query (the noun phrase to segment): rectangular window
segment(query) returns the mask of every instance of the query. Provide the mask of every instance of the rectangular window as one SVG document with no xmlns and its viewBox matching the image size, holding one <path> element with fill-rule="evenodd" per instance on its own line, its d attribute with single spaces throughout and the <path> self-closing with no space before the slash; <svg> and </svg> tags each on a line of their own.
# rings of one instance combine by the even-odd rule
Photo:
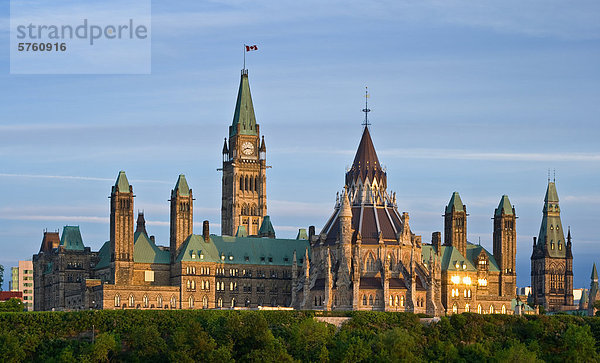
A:
<svg viewBox="0 0 600 363">
<path fill-rule="evenodd" d="M 145 271 L 145 282 L 154 282 L 154 271 Z"/>
</svg>

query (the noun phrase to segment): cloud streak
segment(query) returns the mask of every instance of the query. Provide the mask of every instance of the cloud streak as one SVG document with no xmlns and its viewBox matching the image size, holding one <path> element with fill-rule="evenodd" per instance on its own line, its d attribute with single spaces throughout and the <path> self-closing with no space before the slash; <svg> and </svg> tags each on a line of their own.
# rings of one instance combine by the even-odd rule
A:
<svg viewBox="0 0 600 363">
<path fill-rule="evenodd" d="M 89 181 L 107 181 L 111 182 L 115 180 L 114 178 L 105 178 L 85 176 L 78 176 L 56 175 L 29 174 L 20 174 L 4 173 L 0 173 L 0 177 L 28 178 L 39 179 L 53 179 L 66 180 Z M 130 181 L 133 183 L 151 183 L 168 184 L 172 184 L 172 182 L 160 180 L 140 179 L 131 179 Z"/>
</svg>

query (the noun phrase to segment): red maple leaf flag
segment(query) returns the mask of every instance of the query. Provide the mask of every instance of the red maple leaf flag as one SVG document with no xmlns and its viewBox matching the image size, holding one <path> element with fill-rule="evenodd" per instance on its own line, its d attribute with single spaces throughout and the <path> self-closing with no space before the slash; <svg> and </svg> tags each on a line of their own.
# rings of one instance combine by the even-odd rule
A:
<svg viewBox="0 0 600 363">
<path fill-rule="evenodd" d="M 259 50 L 258 49 L 257 45 L 246 45 L 245 48 L 246 48 L 246 52 L 253 51 Z"/>
</svg>

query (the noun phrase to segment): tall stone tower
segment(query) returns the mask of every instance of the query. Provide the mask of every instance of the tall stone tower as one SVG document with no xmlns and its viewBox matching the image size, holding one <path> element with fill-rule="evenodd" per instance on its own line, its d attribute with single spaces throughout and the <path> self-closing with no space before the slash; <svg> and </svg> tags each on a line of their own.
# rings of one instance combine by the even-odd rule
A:
<svg viewBox="0 0 600 363">
<path fill-rule="evenodd" d="M 182 173 L 178 178 L 174 188 L 171 192 L 170 205 L 170 245 L 171 263 L 174 263 L 179 251 L 180 247 L 183 243 L 193 232 L 193 196 L 192 191 L 189 187 L 185 177 Z"/>
<path fill-rule="evenodd" d="M 245 228 L 248 235 L 257 235 L 263 219 L 267 214 L 266 181 L 266 149 L 264 138 L 260 138 L 259 126 L 256 122 L 248 79 L 248 70 L 242 70 L 236 105 L 232 124 L 229 128 L 229 143 L 226 138 L 223 149 L 222 204 L 221 216 L 222 214 L 221 231 L 222 235 L 235 235 L 241 225 Z"/>
<path fill-rule="evenodd" d="M 124 171 L 120 171 L 115 184 L 112 188 L 111 196 L 110 233 L 111 263 L 110 261 L 112 283 L 123 285 L 131 284 L 133 279 L 134 235 L 133 188 L 129 183 Z"/>
<path fill-rule="evenodd" d="M 514 296 L 516 293 L 516 272 L 515 268 L 516 260 L 516 216 L 514 206 L 511 205 L 507 195 L 503 195 L 499 204 L 494 213 L 493 252 L 494 257 L 499 265 L 500 269 L 499 294 L 502 296 Z"/>
<path fill-rule="evenodd" d="M 545 309 L 554 311 L 573 309 L 573 280 L 572 259 L 570 230 L 566 242 L 560 216 L 559 199 L 554 182 L 549 181 L 544 202 L 542 221 L 538 238 L 534 240 L 533 250 L 531 258 L 531 281 L 534 304 L 543 305 Z"/>
<path fill-rule="evenodd" d="M 467 218 L 466 205 L 463 204 L 458 192 L 454 192 L 445 210 L 444 221 L 445 232 L 444 235 L 444 244 L 446 245 L 455 247 L 463 256 L 466 256 L 467 228 Z"/>
</svg>

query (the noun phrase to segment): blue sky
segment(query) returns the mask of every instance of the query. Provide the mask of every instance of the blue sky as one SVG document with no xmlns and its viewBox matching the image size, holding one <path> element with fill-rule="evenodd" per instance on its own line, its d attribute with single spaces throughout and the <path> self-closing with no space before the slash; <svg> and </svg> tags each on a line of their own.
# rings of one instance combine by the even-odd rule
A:
<svg viewBox="0 0 600 363">
<path fill-rule="evenodd" d="M 44 229 L 55 230 L 65 225 L 80 225 L 85 244 L 97 250 L 108 237 L 109 195 L 119 170 L 125 170 L 136 191 L 135 209 L 145 210 L 149 233 L 155 235 L 159 244 L 168 245 L 168 197 L 179 173 L 184 173 L 194 191 L 196 231 L 207 218 L 215 232 L 220 230 L 220 147 L 231 123 L 242 62 L 242 44 L 258 44 L 259 51 L 248 54 L 247 62 L 256 116 L 268 147 L 268 208 L 278 236 L 294 237 L 298 228 L 314 225 L 320 230 L 333 208 L 336 192 L 342 188 L 345 167 L 351 163 L 360 138 L 365 84 L 370 88 L 371 132 L 381 162 L 388 167 L 388 188 L 397 192 L 399 209 L 410 213 L 412 230 L 430 242 L 431 232 L 443 230 L 442 212 L 453 191 L 459 191 L 469 213 L 468 239 L 491 249 L 493 212 L 503 194 L 508 194 L 518 213 L 518 286 L 529 285 L 532 237 L 538 234 L 548 169 L 555 169 L 564 225 L 572 228 L 576 287 L 588 287 L 592 261 L 600 262 L 597 207 L 600 203 L 600 157 L 598 116 L 600 112 L 600 6 L 596 1 L 565 2 L 560 1 L 419 1 L 202 1 L 152 2 L 152 73 L 148 75 L 9 75 L 9 1 L 0 2 L 0 242 L 0 263 L 7 267 L 38 252 Z"/>
</svg>

